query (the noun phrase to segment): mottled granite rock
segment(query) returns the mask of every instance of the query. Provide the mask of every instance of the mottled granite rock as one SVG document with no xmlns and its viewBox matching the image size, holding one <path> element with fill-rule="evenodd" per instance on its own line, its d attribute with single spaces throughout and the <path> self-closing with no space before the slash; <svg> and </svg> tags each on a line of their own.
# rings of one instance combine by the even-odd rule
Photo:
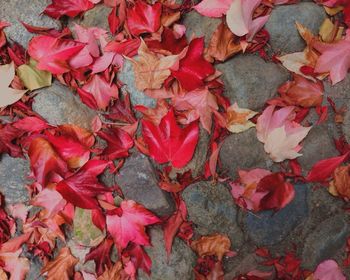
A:
<svg viewBox="0 0 350 280">
<path fill-rule="evenodd" d="M 237 102 L 239 107 L 246 108 L 253 110 L 261 110 L 266 101 L 277 94 L 277 88 L 288 79 L 289 73 L 281 66 L 270 62 L 266 62 L 257 55 L 245 54 L 243 55 L 238 55 L 222 64 L 217 65 L 217 69 L 223 73 L 222 76 L 225 86 L 225 95 L 229 97 L 232 103 Z"/>
<path fill-rule="evenodd" d="M 296 194 L 294 200 L 284 208 L 277 212 L 271 211 L 264 211 L 253 214 L 248 212 L 245 223 L 247 229 L 247 233 L 254 243 L 258 246 L 265 246 L 277 244 L 285 239 L 288 235 L 297 225 L 301 224 L 308 215 L 308 204 L 307 200 L 308 194 L 308 189 L 307 185 L 295 185 Z"/>
<path fill-rule="evenodd" d="M 152 264 L 151 277 L 147 276 L 143 271 L 139 270 L 139 279 L 142 280 L 150 279 L 155 280 L 173 279 L 190 280 L 194 279 L 193 271 L 193 267 L 195 266 L 196 257 L 194 253 L 189 246 L 186 245 L 181 239 L 175 238 L 172 248 L 172 252 L 170 256 L 168 263 L 167 260 L 167 256 L 165 251 L 165 247 L 163 235 L 163 231 L 158 227 L 153 227 L 149 232 L 151 239 L 153 247 L 145 247 L 146 251 L 152 259 Z"/>
<path fill-rule="evenodd" d="M 263 144 L 259 142 L 256 136 L 256 130 L 253 128 L 241 133 L 233 134 L 226 138 L 220 152 L 220 158 L 224 169 L 233 178 L 237 176 L 237 171 L 240 169 L 245 169 L 262 168 L 269 169 L 273 163 L 268 156 L 264 150 Z"/>
<path fill-rule="evenodd" d="M 295 26 L 295 22 L 298 22 L 309 29 L 315 34 L 318 34 L 319 28 L 326 16 L 324 9 L 320 6 L 313 2 L 304 2 L 292 5 L 282 5 L 274 8 L 270 17 L 265 26 L 270 34 L 270 40 L 269 42 L 274 52 L 278 52 L 287 53 L 301 51 L 304 49 L 305 45 L 304 41 L 300 36 Z"/>
<path fill-rule="evenodd" d="M 220 184 L 212 185 L 207 182 L 200 182 L 191 185 L 186 188 L 183 193 L 183 198 L 186 204 L 188 210 L 189 220 L 195 224 L 195 231 L 201 235 L 207 235 L 217 233 L 227 234 L 229 236 L 234 248 L 240 247 L 243 243 L 243 237 L 242 232 L 237 222 L 237 211 L 231 195 L 229 191 L 225 186 Z"/>
<path fill-rule="evenodd" d="M 7 21 L 11 23 L 11 26 L 6 28 L 5 31 L 8 38 L 17 42 L 26 47 L 29 41 L 36 34 L 29 33 L 20 22 L 21 21 L 34 26 L 46 27 L 59 28 L 60 26 L 59 22 L 47 16 L 42 14 L 43 11 L 46 7 L 51 1 L 49 0 L 34 0 L 30 1 L 26 0 L 2 0 L 0 6 L 0 16 L 1 20 Z"/>
<path fill-rule="evenodd" d="M 350 232 L 349 221 L 345 218 L 344 214 L 339 214 L 339 215 L 331 217 L 325 220 L 316 227 L 313 233 L 309 235 L 306 239 L 302 257 L 303 261 L 303 266 L 309 269 L 314 269 L 316 265 L 325 260 L 334 257 L 341 248 L 345 246 L 346 239 Z"/>
<path fill-rule="evenodd" d="M 115 179 L 117 183 L 121 188 L 126 198 L 134 200 L 144 205 L 148 209 L 161 216 L 172 214 L 175 209 L 174 204 L 169 194 L 159 188 L 157 178 L 156 172 L 148 158 L 139 152 L 135 151 L 126 161 L 120 172 L 116 175 Z"/>
<path fill-rule="evenodd" d="M 27 184 L 31 182 L 27 179 L 30 171 L 29 167 L 29 163 L 27 160 L 19 158 L 13 158 L 4 154 L 0 156 L 0 189 L 1 193 L 5 196 L 5 200 L 7 204 L 22 203 L 28 201 L 28 193 L 25 187 L 26 183 Z"/>
<path fill-rule="evenodd" d="M 328 130 L 327 123 L 325 123 L 320 125 L 316 125 L 312 128 L 307 136 L 303 142 L 303 149 L 299 152 L 303 155 L 297 159 L 305 172 L 309 171 L 314 164 L 320 160 L 325 159 L 331 157 L 338 156 L 339 154 L 335 147 L 334 142 L 330 135 Z"/>
<path fill-rule="evenodd" d="M 50 124 L 55 125 L 64 124 L 66 123 L 73 124 L 89 129 L 91 126 L 91 122 L 96 113 L 81 102 L 80 98 L 74 94 L 69 88 L 63 85 L 56 81 L 52 85 L 51 87 L 41 89 L 35 92 L 38 94 L 34 97 L 33 110 L 39 114 L 49 122 Z"/>
<path fill-rule="evenodd" d="M 212 34 L 216 29 L 222 20 L 215 18 L 204 17 L 195 11 L 192 11 L 190 12 L 184 16 L 184 20 L 183 23 L 186 27 L 186 34 L 188 39 L 191 40 L 192 38 L 203 37 L 205 38 L 205 45 L 207 46 L 210 41 Z"/>
</svg>

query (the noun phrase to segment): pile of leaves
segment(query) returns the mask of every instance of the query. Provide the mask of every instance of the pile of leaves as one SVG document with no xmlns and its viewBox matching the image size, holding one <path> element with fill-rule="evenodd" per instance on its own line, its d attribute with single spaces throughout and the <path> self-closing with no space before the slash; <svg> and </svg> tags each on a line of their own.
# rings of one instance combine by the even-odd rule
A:
<svg viewBox="0 0 350 280">
<path fill-rule="evenodd" d="M 105 280 L 110 279 L 136 279 L 139 269 L 151 274 L 152 261 L 144 248 L 152 245 L 146 229 L 152 225 L 163 225 L 166 252 L 170 257 L 173 240 L 176 236 L 184 240 L 199 256 L 194 271 L 196 279 L 224 279 L 222 259 L 235 256 L 229 238 L 219 233 L 194 239 L 193 223 L 188 220 L 186 205 L 180 194 L 189 185 L 197 180 L 226 181 L 230 186 L 233 200 L 243 209 L 256 212 L 269 209 L 277 211 L 289 204 L 295 197 L 294 182 L 316 182 L 328 187 L 331 194 L 346 200 L 350 198 L 350 166 L 347 162 L 350 149 L 343 136 L 335 141 L 339 156 L 322 160 L 305 173 L 296 159 L 302 155 L 302 142 L 312 128 L 304 119 L 313 109 L 319 116 L 318 125 L 327 120 L 329 107 L 324 105 L 323 80 L 329 78 L 334 85 L 344 79 L 350 67 L 349 57 L 350 51 L 350 4 L 343 0 L 316 1 L 330 14 L 322 26 L 319 35 L 315 35 L 298 23 L 297 27 L 307 46 L 303 52 L 270 57 L 266 51 L 269 34 L 263 27 L 275 6 L 295 3 L 295 0 L 203 0 L 199 4 L 189 0 L 177 5 L 174 1 L 78 0 L 53 0 L 42 13 L 56 19 L 78 17 L 99 4 L 111 7 L 108 18 L 109 30 L 75 24 L 72 28 L 65 27 L 60 30 L 21 23 L 34 35 L 27 48 L 6 39 L 7 22 L 0 21 L 0 153 L 19 158 L 26 158 L 30 163 L 32 183 L 27 186 L 30 204 L 5 205 L 1 195 L 0 252 L 0 279 L 25 279 L 31 265 L 27 253 L 40 258 L 43 264 L 41 274 L 50 280 L 61 279 Z M 220 78 L 221 74 L 214 66 L 236 55 L 257 52 L 261 57 L 281 64 L 292 73 L 292 78 L 278 88 L 279 96 L 266 101 L 266 105 L 261 112 L 255 112 L 224 97 L 225 86 Z M 98 177 L 105 172 L 117 174 L 131 153 L 136 149 L 151 158 L 159 168 L 159 188 L 172 194 L 177 209 L 170 217 L 158 217 L 139 203 L 125 198 L 118 185 L 106 186 Z M 53 79 L 67 86 L 87 106 L 97 112 L 88 130 L 72 124 L 52 125 L 31 109 L 36 89 L 50 86 Z M 219 153 L 223 142 L 230 133 L 239 133 L 255 127 L 258 141 L 263 143 L 266 152 L 275 163 L 282 163 L 278 172 L 263 169 L 239 170 L 237 178 L 228 178 L 219 169 Z M 274 272 L 251 271 L 234 279 L 270 279 L 272 274 L 277 279 L 346 279 L 337 263 L 332 260 L 323 261 L 313 273 L 300 269 L 301 262 L 291 252 L 282 257 L 272 257 L 267 250 L 260 248 L 256 253 L 266 258 L 264 265 L 274 267 Z M 74 257 L 67 243 L 67 236 L 78 216 L 83 215 L 97 231 L 83 260 Z M 222 19 L 206 47 L 203 38 L 187 38 L 181 19 L 191 9 L 204 16 Z M 157 102 L 154 108 L 138 105 L 132 106 L 129 95 L 119 75 L 125 63 L 132 63 L 136 89 Z M 186 167 L 195 154 L 201 131 L 210 135 L 206 164 L 200 175 L 194 177 Z M 96 268 L 94 272 L 75 269 L 77 262 L 94 261 Z M 336 116 L 335 123 L 342 123 L 343 113 L 329 98 L 329 103 Z"/>
</svg>

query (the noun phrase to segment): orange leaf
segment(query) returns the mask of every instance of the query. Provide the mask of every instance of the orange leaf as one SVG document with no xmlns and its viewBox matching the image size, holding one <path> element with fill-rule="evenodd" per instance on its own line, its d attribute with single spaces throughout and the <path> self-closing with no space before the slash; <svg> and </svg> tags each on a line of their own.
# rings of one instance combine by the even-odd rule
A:
<svg viewBox="0 0 350 280">
<path fill-rule="evenodd" d="M 65 247 L 60 250 L 60 251 L 57 257 L 53 260 L 49 262 L 44 266 L 42 270 L 42 274 L 47 273 L 47 280 L 69 280 L 73 276 L 74 270 L 74 266 L 78 263 L 78 259 L 74 257 L 71 253 L 69 247 Z"/>
<path fill-rule="evenodd" d="M 211 235 L 202 237 L 197 240 L 193 241 L 191 245 L 192 248 L 200 257 L 216 255 L 220 261 L 221 261 L 224 255 L 230 252 L 231 242 L 229 238 L 225 235 L 215 234 Z"/>
</svg>

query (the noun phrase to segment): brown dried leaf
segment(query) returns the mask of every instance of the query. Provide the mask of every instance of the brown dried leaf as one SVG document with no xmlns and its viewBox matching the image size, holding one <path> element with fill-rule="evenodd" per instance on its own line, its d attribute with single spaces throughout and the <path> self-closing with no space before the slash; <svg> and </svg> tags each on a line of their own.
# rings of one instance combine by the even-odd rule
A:
<svg viewBox="0 0 350 280">
<path fill-rule="evenodd" d="M 335 169 L 334 174 L 333 187 L 334 187 L 337 194 L 345 198 L 350 198 L 350 165 L 346 166 L 339 166 L 339 167 Z M 333 194 L 335 193 L 330 192 Z"/>
<path fill-rule="evenodd" d="M 78 259 L 74 257 L 71 253 L 69 247 L 65 247 L 60 250 L 60 251 L 57 257 L 53 260 L 49 262 L 44 266 L 42 270 L 42 274 L 47 273 L 47 280 L 69 280 L 73 276 L 74 270 L 74 266 L 78 263 Z"/>
<path fill-rule="evenodd" d="M 217 256 L 219 261 L 221 261 L 223 257 L 226 253 L 230 252 L 230 248 L 231 244 L 230 240 L 226 235 L 216 234 L 212 234 L 214 235 L 204 236 L 202 237 L 197 240 L 193 241 L 191 245 L 192 249 L 201 257 L 215 255 Z"/>
<path fill-rule="evenodd" d="M 109 269 L 106 269 L 102 275 L 98 277 L 98 279 L 96 280 L 121 280 L 126 278 L 122 278 L 123 268 L 123 266 L 121 262 L 119 261 L 114 264 L 114 266 Z"/>
<path fill-rule="evenodd" d="M 232 33 L 230 29 L 223 23 L 221 23 L 213 34 L 211 40 L 209 44 L 208 55 L 220 61 L 224 61 L 226 60 L 235 54 L 239 53 L 242 49 L 242 48 L 238 41 L 237 45 L 234 41 L 236 36 Z"/>
<path fill-rule="evenodd" d="M 138 52 L 138 60 L 132 60 L 134 67 L 135 79 L 135 83 L 138 90 L 142 91 L 146 89 L 160 89 L 166 79 L 170 76 L 171 72 L 169 69 L 176 63 L 178 59 L 178 55 L 163 56 L 157 55 L 149 51 L 147 45 L 142 40 Z"/>
</svg>

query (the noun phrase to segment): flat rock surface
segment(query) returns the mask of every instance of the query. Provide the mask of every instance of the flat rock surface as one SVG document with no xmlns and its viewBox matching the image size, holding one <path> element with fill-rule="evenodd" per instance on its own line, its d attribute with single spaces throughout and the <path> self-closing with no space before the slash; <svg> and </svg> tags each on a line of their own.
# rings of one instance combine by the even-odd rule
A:
<svg viewBox="0 0 350 280">
<path fill-rule="evenodd" d="M 45 15 L 41 14 L 45 7 L 52 1 L 46 0 L 35 0 L 31 1 L 23 0 L 5 0 L 1 1 L 0 8 L 0 16 L 1 20 L 7 21 L 11 23 L 11 26 L 6 28 L 6 33 L 8 38 L 21 44 L 22 46 L 27 47 L 29 40 L 35 35 L 30 33 L 29 33 L 19 21 L 22 21 L 28 24 L 36 26 L 45 27 L 59 28 L 60 26 L 59 22 Z"/>
<path fill-rule="evenodd" d="M 309 29 L 314 35 L 318 34 L 319 28 L 326 16 L 324 9 L 313 2 L 304 2 L 294 5 L 285 5 L 277 6 L 273 11 L 265 27 L 270 34 L 270 40 L 269 42 L 274 52 L 278 52 L 287 53 L 301 51 L 305 48 L 305 44 L 303 40 L 300 36 L 296 28 L 295 23 L 298 22 Z"/>
<path fill-rule="evenodd" d="M 169 194 L 159 188 L 157 178 L 156 172 L 149 159 L 145 156 L 138 152 L 135 152 L 127 159 L 119 174 L 116 175 L 115 179 L 117 183 L 121 188 L 126 198 L 134 200 L 144 205 L 145 207 L 159 215 L 170 215 L 174 210 L 174 205 Z"/>
<path fill-rule="evenodd" d="M 236 207 L 228 190 L 225 186 L 220 184 L 214 185 L 204 182 L 200 182 L 195 184 L 188 186 L 183 193 L 183 198 L 186 204 L 188 210 L 189 220 L 195 224 L 195 231 L 201 235 L 206 235 L 220 232 L 229 236 L 234 247 L 238 247 L 242 245 L 243 241 L 243 237 L 242 232 L 237 222 L 237 212 Z"/>
<path fill-rule="evenodd" d="M 68 123 L 77 125 L 89 129 L 91 126 L 91 122 L 96 113 L 83 104 L 78 96 L 74 95 L 72 91 L 66 86 L 62 85 L 58 82 L 54 82 L 51 87 L 41 89 L 35 92 L 38 94 L 34 97 L 33 110 L 38 113 L 52 125 L 58 125 Z"/>
<path fill-rule="evenodd" d="M 332 258 L 336 255 L 338 251 L 344 247 L 346 240 L 350 232 L 349 221 L 341 214 L 336 216 L 331 217 L 325 220 L 317 226 L 313 233 L 306 238 L 303 253 L 303 259 L 305 260 L 303 264 L 306 268 L 314 269 L 316 265 L 324 260 Z"/>
<path fill-rule="evenodd" d="M 190 41 L 192 38 L 203 37 L 204 37 L 205 41 L 205 45 L 207 46 L 210 41 L 212 34 L 216 29 L 220 23 L 221 21 L 220 19 L 205 17 L 201 16 L 200 14 L 195 11 L 192 11 L 186 15 L 185 16 L 184 21 L 184 25 L 187 27 L 186 32 L 187 37 Z"/>
<path fill-rule="evenodd" d="M 231 103 L 237 102 L 240 108 L 248 108 L 252 110 L 261 110 L 266 101 L 277 94 L 277 88 L 287 80 L 289 76 L 287 71 L 281 66 L 270 62 L 265 62 L 260 56 L 249 54 L 244 55 L 238 55 L 229 60 L 224 63 L 217 66 L 218 71 L 223 72 L 222 76 L 225 86 L 225 95 L 230 98 Z"/>
<path fill-rule="evenodd" d="M 27 160 L 20 158 L 13 158 L 5 154 L 0 156 L 0 191 L 5 197 L 5 202 L 8 204 L 22 203 L 28 201 L 28 192 L 25 185 L 31 182 L 27 177 L 30 171 L 29 167 L 29 163 Z"/>
<path fill-rule="evenodd" d="M 164 248 L 164 244 L 163 231 L 158 227 L 154 228 L 149 231 L 152 241 L 152 247 L 145 247 L 146 251 L 149 255 L 153 261 L 151 273 L 151 278 L 141 271 L 139 279 L 143 280 L 147 280 L 151 279 L 154 280 L 175 279 L 192 280 L 194 279 L 193 268 L 195 264 L 196 257 L 192 250 L 181 240 L 177 238 L 175 238 L 172 248 L 172 252 L 167 263 L 167 256 Z"/>
<path fill-rule="evenodd" d="M 237 134 L 233 134 L 226 138 L 220 152 L 220 157 L 223 167 L 228 173 L 231 176 L 235 178 L 239 169 L 268 168 L 273 164 L 269 157 L 264 150 L 263 144 L 259 142 L 256 136 L 256 131 L 254 127 L 244 132 Z"/>
<path fill-rule="evenodd" d="M 284 208 L 277 212 L 271 211 L 264 211 L 255 214 L 248 212 L 245 223 L 248 235 L 257 246 L 264 246 L 273 245 L 283 241 L 294 228 L 299 224 L 303 223 L 303 221 L 308 215 L 308 187 L 305 185 L 295 185 L 296 194 L 294 200 Z"/>
</svg>

